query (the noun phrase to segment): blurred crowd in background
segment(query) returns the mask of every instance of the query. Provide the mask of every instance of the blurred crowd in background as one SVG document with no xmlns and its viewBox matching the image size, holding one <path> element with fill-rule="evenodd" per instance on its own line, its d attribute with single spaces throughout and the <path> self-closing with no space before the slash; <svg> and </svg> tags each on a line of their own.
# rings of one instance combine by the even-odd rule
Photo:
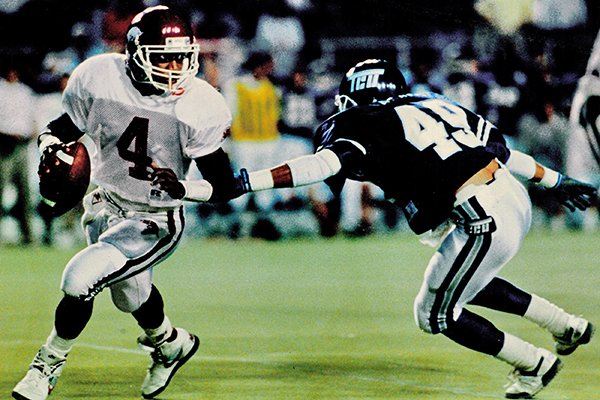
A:
<svg viewBox="0 0 600 400">
<path fill-rule="evenodd" d="M 339 0 L 244 0 L 210 1 L 175 0 L 159 2 L 188 14 L 201 48 L 201 77 L 222 91 L 234 114 L 233 132 L 227 148 L 235 166 L 257 169 L 291 157 L 312 152 L 311 134 L 318 123 L 336 111 L 333 102 L 342 73 L 363 58 L 385 58 L 398 64 L 413 92 L 428 91 L 439 92 L 490 119 L 504 132 L 513 147 L 526 151 L 555 170 L 568 170 L 570 133 L 569 110 L 577 81 L 583 73 L 600 25 L 600 8 L 595 0 L 526 0 L 386 1 L 350 2 Z M 39 157 L 35 143 L 38 131 L 61 112 L 60 95 L 73 69 L 84 59 L 104 52 L 124 52 L 125 32 L 134 14 L 158 1 L 70 0 L 11 0 L 0 2 L 0 243 L 34 243 L 68 246 L 81 241 L 78 208 L 55 221 L 36 212 L 39 199 L 36 170 Z M 384 200 L 379 190 L 369 184 L 348 184 L 339 200 L 332 198 L 326 187 L 317 185 L 291 190 L 248 195 L 224 205 L 187 204 L 189 236 L 255 237 L 270 240 L 309 235 L 358 237 L 407 229 L 401 215 Z M 535 225 L 555 229 L 595 229 L 598 224 L 597 209 L 567 217 L 559 205 L 529 188 L 536 210 Z M 263 107 L 257 114 L 252 107 L 239 106 L 254 101 Z"/>
</svg>

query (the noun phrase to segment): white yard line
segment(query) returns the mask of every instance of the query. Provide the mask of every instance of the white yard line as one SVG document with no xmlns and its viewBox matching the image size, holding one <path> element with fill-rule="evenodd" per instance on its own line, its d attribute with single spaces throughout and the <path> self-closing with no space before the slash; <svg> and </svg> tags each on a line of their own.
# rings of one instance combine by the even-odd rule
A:
<svg viewBox="0 0 600 400">
<path fill-rule="evenodd" d="M 396 385 L 400 387 L 408 387 L 457 395 L 466 395 L 481 398 L 504 398 L 500 394 L 473 392 L 452 387 L 445 387 L 438 385 L 425 385 L 416 383 L 413 381 L 389 378 L 377 377 L 334 370 L 330 371 L 325 370 L 321 372 L 325 375 L 340 376 L 354 380 L 374 382 Z M 243 357 L 217 356 L 210 356 L 196 355 L 189 361 L 204 361 L 252 363 L 277 366 L 283 364 L 284 359 L 293 356 L 307 356 L 307 354 L 298 354 L 282 352 Z M 74 345 L 78 347 L 107 352 L 142 355 L 147 353 L 140 349 L 98 345 L 81 342 Z M 16 345 L 39 345 L 39 341 L 17 340 L 15 341 L 0 341 L 0 347 L 13 347 Z"/>
</svg>

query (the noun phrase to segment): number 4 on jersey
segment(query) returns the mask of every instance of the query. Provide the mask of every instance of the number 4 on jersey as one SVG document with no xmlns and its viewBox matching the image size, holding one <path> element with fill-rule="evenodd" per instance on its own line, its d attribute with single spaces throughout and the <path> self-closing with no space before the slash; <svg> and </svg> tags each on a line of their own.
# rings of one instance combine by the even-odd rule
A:
<svg viewBox="0 0 600 400">
<path fill-rule="evenodd" d="M 148 125 L 149 121 L 147 118 L 135 117 L 131 122 L 118 140 L 117 145 L 119 155 L 125 160 L 132 162 L 134 165 L 129 168 L 129 175 L 134 178 L 142 180 L 151 180 L 148 169 L 152 163 L 152 159 L 148 155 Z M 132 143 L 134 143 L 133 150 L 129 150 Z"/>
</svg>

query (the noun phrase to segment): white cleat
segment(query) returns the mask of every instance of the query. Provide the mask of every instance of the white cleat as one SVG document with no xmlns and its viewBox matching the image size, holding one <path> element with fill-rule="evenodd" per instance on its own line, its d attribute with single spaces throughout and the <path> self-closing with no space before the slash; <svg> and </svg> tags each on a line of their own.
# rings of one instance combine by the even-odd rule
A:
<svg viewBox="0 0 600 400">
<path fill-rule="evenodd" d="M 180 328 L 174 328 L 176 332 L 176 336 L 165 341 L 155 348 L 144 334 L 137 339 L 140 347 L 150 352 L 152 361 L 142 385 L 142 397 L 146 399 L 152 399 L 165 390 L 178 369 L 186 363 L 195 353 L 199 346 L 199 341 L 198 337 Z"/>
<path fill-rule="evenodd" d="M 546 386 L 550 383 L 562 367 L 562 363 L 558 357 L 546 350 L 541 350 L 542 354 L 539 362 L 535 369 L 531 371 L 526 371 L 515 368 L 509 375 L 509 381 L 506 386 L 505 397 L 511 399 L 531 399 Z"/>
<path fill-rule="evenodd" d="M 595 328 L 590 322 L 580 317 L 572 316 L 569 319 L 569 327 L 565 333 L 561 336 L 553 336 L 555 343 L 555 348 L 558 355 L 567 355 L 571 354 L 581 345 L 589 343 L 594 333 Z"/>
<path fill-rule="evenodd" d="M 28 371 L 25 376 L 15 387 L 12 393 L 12 397 L 19 400 L 45 400 L 54 388 L 63 369 L 66 361 L 66 357 L 61 357 L 48 350 L 44 345 L 38 352 L 31 363 Z"/>
</svg>

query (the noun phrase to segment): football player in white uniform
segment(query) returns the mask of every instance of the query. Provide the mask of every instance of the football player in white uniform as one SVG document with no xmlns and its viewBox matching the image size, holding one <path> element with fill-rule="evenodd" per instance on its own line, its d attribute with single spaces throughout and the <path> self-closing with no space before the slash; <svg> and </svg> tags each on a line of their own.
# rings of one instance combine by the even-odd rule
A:
<svg viewBox="0 0 600 400">
<path fill-rule="evenodd" d="M 548 330 L 556 342 L 555 351 L 565 356 L 590 340 L 594 327 L 585 319 L 568 313 L 543 298 L 525 291 L 497 276 L 500 270 L 517 252 L 531 223 L 531 204 L 524 187 L 509 171 L 543 185 L 571 210 L 589 208 L 596 188 L 544 167 L 529 156 L 507 148 L 503 136 L 488 120 L 438 95 L 410 95 L 400 70 L 383 60 L 366 60 L 351 68 L 342 79 L 337 100 L 340 111 L 318 127 L 315 136 L 315 153 L 288 161 L 271 169 L 241 173 L 246 179 L 246 191 L 311 184 L 324 180 L 338 194 L 347 179 L 373 182 L 383 190 L 386 197 L 403 210 L 411 229 L 418 234 L 429 234 L 426 240 L 439 246 L 427 267 L 422 285 L 414 304 L 415 319 L 418 326 L 427 333 L 444 335 L 462 346 L 494 357 L 511 365 L 513 369 L 505 393 L 507 398 L 531 398 L 552 380 L 561 366 L 561 361 L 555 354 L 498 329 L 489 321 L 464 307 L 473 304 L 521 316 Z"/>
<path fill-rule="evenodd" d="M 151 353 L 152 363 L 143 382 L 141 391 L 144 398 L 154 398 L 166 388 L 175 373 L 197 351 L 199 339 L 180 327 L 173 327 L 163 310 L 163 298 L 152 282 L 153 267 L 173 253 L 180 241 L 184 227 L 183 200 L 200 201 L 225 201 L 233 197 L 236 180 L 226 154 L 221 147 L 231 124 L 231 114 L 222 96 L 206 82 L 195 77 L 198 70 L 198 46 L 194 44 L 191 26 L 167 7 L 157 6 L 146 9 L 133 19 L 127 34 L 127 54 L 103 54 L 88 59 L 76 68 L 63 95 L 64 114 L 49 124 L 48 131 L 40 135 L 39 141 L 42 158 L 55 157 L 67 143 L 78 139 L 85 133 L 94 141 L 96 150 L 92 155 L 92 181 L 98 188 L 85 196 L 82 222 L 89 245 L 71 259 L 64 270 L 61 285 L 64 295 L 56 309 L 54 326 L 46 341 L 35 356 L 26 375 L 15 387 L 12 394 L 15 399 L 44 400 L 56 384 L 73 344 L 91 317 L 94 297 L 105 288 L 109 288 L 114 303 L 119 310 L 132 314 L 143 331 L 137 342 Z M 186 181 L 185 177 L 192 160 L 209 181 Z"/>
</svg>

